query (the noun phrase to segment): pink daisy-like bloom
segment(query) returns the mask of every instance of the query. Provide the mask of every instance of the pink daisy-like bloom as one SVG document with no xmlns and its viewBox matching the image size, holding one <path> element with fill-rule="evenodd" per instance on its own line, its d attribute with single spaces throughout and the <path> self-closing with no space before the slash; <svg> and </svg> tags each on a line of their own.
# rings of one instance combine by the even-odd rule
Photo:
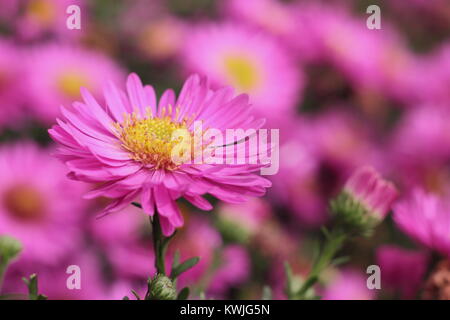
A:
<svg viewBox="0 0 450 320">
<path fill-rule="evenodd" d="M 0 12 L 0 18 L 4 21 L 0 21 L 0 24 L 5 22 L 8 23 L 14 18 L 15 18 L 17 13 L 18 13 L 19 7 L 19 1 L 17 0 L 3 0 L 2 3 L 2 9 Z"/>
<path fill-rule="evenodd" d="M 299 69 L 293 63 L 290 57 L 277 42 L 269 36 L 246 27 L 228 24 L 218 25 L 197 25 L 187 38 L 181 61 L 189 72 L 196 72 L 207 75 L 217 85 L 229 85 L 237 89 L 240 93 L 247 92 L 257 111 L 266 116 L 272 118 L 283 115 L 284 111 L 293 112 L 302 86 Z"/>
<path fill-rule="evenodd" d="M 16 125 L 23 115 L 23 109 L 21 105 L 23 99 L 22 82 L 18 80 L 22 70 L 21 63 L 21 52 L 15 47 L 7 41 L 1 38 L 0 39 L 0 104 L 1 102 L 0 111 L 0 126 L 6 126 L 10 127 Z"/>
<path fill-rule="evenodd" d="M 98 258 L 91 252 L 84 250 L 81 252 L 76 252 L 69 255 L 58 265 L 50 267 L 38 264 L 31 264 L 24 268 L 17 268 L 14 263 L 11 268 L 7 271 L 4 284 L 1 294 L 18 293 L 28 295 L 28 290 L 22 279 L 24 277 L 28 277 L 33 273 L 38 274 L 38 285 L 39 293 L 47 296 L 49 300 L 93 300 L 120 299 L 123 297 L 112 296 L 107 289 L 106 282 L 101 271 L 101 267 Z M 67 273 L 67 269 L 73 274 L 76 269 L 68 269 L 69 266 L 74 266 L 79 267 L 80 277 L 80 289 L 72 288 L 71 290 L 68 286 L 68 278 L 72 275 Z"/>
<path fill-rule="evenodd" d="M 55 119 L 60 115 L 60 105 L 69 105 L 74 101 L 80 99 L 80 88 L 85 87 L 96 97 L 101 97 L 101 92 L 108 79 L 114 82 L 120 82 L 124 77 L 122 71 L 113 61 L 99 53 L 73 47 L 74 46 L 56 45 L 52 44 L 32 49 L 27 55 L 26 63 L 28 67 L 25 80 L 30 97 L 32 112 L 39 120 L 46 124 L 54 123 Z"/>
<path fill-rule="evenodd" d="M 359 202 L 367 211 L 369 215 L 379 220 L 383 220 L 387 214 L 391 207 L 392 203 L 396 200 L 398 193 L 395 187 L 391 182 L 384 180 L 376 170 L 371 167 L 365 166 L 356 170 L 348 180 L 344 187 L 344 191 L 357 202 Z"/>
<path fill-rule="evenodd" d="M 322 294 L 322 300 L 370 300 L 374 299 L 374 290 L 368 289 L 367 284 L 367 279 L 366 275 L 351 269 L 347 269 L 342 271 L 333 277 L 330 282 L 325 289 Z"/>
<path fill-rule="evenodd" d="M 69 180 L 65 177 L 67 170 L 61 163 L 49 155 L 49 150 L 40 150 L 36 145 L 28 143 L 0 147 L 0 234 L 6 234 L 16 238 L 22 243 L 24 248 L 20 258 L 16 263 L 20 264 L 22 260 L 53 264 L 73 248 L 78 238 L 77 220 L 80 215 L 74 214 L 80 212 L 84 207 L 81 197 L 85 189 L 82 185 Z"/>
<path fill-rule="evenodd" d="M 49 130 L 50 135 L 60 144 L 58 155 L 69 167 L 71 177 L 77 180 L 102 184 L 99 188 L 86 194 L 86 199 L 102 196 L 115 200 L 103 210 L 103 214 L 118 211 L 129 205 L 132 201 L 139 200 L 145 213 L 151 216 L 157 211 L 161 220 L 162 230 L 165 235 L 171 235 L 175 229 L 183 225 L 183 218 L 175 201 L 182 197 L 204 211 L 212 209 L 212 205 L 202 196 L 208 193 L 223 201 L 234 203 L 241 203 L 253 196 L 262 196 L 270 185 L 268 180 L 252 173 L 262 168 L 264 164 L 198 164 L 198 153 L 194 152 L 194 161 L 188 160 L 183 156 L 175 162 L 172 155 L 180 140 L 173 137 L 173 133 L 181 131 L 194 136 L 194 125 L 201 123 L 202 128 L 214 128 L 224 133 L 226 129 L 239 128 L 244 130 L 260 128 L 265 121 L 252 117 L 247 95 L 234 96 L 232 88 L 227 87 L 215 91 L 210 89 L 207 81 L 197 76 L 189 77 L 177 98 L 171 89 L 165 91 L 157 104 L 154 89 L 150 86 L 143 86 L 138 76 L 132 73 L 127 80 L 127 93 L 123 92 L 111 83 L 104 91 L 106 104 L 103 108 L 86 89 L 82 89 L 83 103 L 77 102 L 73 103 L 73 111 L 62 108 L 64 121 L 57 119 L 58 124 Z M 224 155 L 234 154 L 234 143 L 230 147 L 220 148 Z M 203 135 L 198 143 L 202 148 L 212 142 Z M 235 138 L 235 142 L 242 138 Z"/>
<path fill-rule="evenodd" d="M 142 234 L 144 230 L 148 227 L 149 223 L 145 216 L 141 214 L 140 209 L 131 206 L 116 214 L 106 216 L 102 219 L 90 221 L 89 228 L 92 238 L 98 247 L 102 249 L 115 274 L 122 279 L 136 279 L 143 280 L 147 279 L 148 274 L 153 274 L 155 270 L 153 266 L 154 256 L 150 238 L 144 238 Z"/>
<path fill-rule="evenodd" d="M 62 40 L 76 38 L 83 34 L 83 25 L 86 21 L 85 0 L 79 0 L 75 1 L 71 0 L 26 0 L 22 2 L 23 8 L 21 15 L 16 20 L 16 28 L 19 35 L 24 39 L 29 40 L 48 35 L 57 36 Z M 81 29 L 69 29 L 66 24 L 69 16 L 66 9 L 72 5 L 76 5 L 80 7 L 81 23 Z M 23 1 L 15 0 L 19 2 Z"/>
<path fill-rule="evenodd" d="M 222 240 L 218 231 L 210 224 L 208 220 L 203 217 L 189 216 L 190 222 L 185 229 L 181 230 L 173 240 L 172 248 L 169 251 L 169 255 L 168 264 L 171 265 L 173 261 L 172 257 L 174 256 L 176 250 L 179 250 L 180 254 L 180 261 L 183 261 L 197 255 L 201 260 L 192 268 L 188 270 L 179 277 L 177 282 L 180 287 L 197 283 L 199 283 L 201 279 L 208 276 L 208 271 L 212 271 L 214 267 L 215 255 L 222 245 Z"/>
<path fill-rule="evenodd" d="M 129 2 L 124 10 L 120 20 L 121 26 L 120 31 L 124 33 L 124 36 L 131 40 L 141 55 L 145 58 L 155 62 L 159 62 L 166 61 L 173 58 L 180 53 L 180 49 L 183 44 L 184 34 L 186 29 L 185 22 L 168 12 L 162 1 L 143 1 L 139 0 L 137 1 Z"/>
<path fill-rule="evenodd" d="M 395 221 L 399 227 L 403 231 L 412 238 L 429 248 L 438 251 L 450 258 L 450 202 L 435 195 L 427 193 L 420 189 L 416 189 L 408 197 L 401 200 L 396 203 L 393 208 Z"/>
<path fill-rule="evenodd" d="M 423 252 L 404 249 L 403 248 L 391 245 L 386 245 L 377 249 L 376 256 L 377 265 L 379 265 L 382 272 L 382 288 L 387 287 L 399 291 L 402 297 L 406 299 L 412 299 L 417 293 L 424 278 L 427 268 L 428 258 L 429 258 L 428 254 Z"/>
<path fill-rule="evenodd" d="M 208 290 L 208 296 L 220 297 L 225 295 L 226 290 L 232 287 L 237 287 L 248 279 L 250 273 L 251 265 L 250 258 L 245 248 L 237 245 L 229 245 L 223 249 L 220 259 L 220 266 L 215 271 L 210 282 Z"/>
<path fill-rule="evenodd" d="M 236 0 L 224 0 L 222 3 L 223 10 L 226 14 L 239 21 L 244 22 L 267 31 L 275 35 L 283 37 L 293 34 L 294 31 L 297 25 L 295 22 L 294 15 L 292 15 L 291 6 L 284 4 L 277 0 L 248 0 L 244 1 Z"/>
</svg>

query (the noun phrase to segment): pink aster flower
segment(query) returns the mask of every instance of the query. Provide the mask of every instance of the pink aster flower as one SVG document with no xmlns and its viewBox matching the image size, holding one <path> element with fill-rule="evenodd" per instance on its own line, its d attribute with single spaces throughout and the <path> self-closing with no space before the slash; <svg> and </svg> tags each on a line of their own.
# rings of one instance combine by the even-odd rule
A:
<svg viewBox="0 0 450 320">
<path fill-rule="evenodd" d="M 258 27 L 278 36 L 286 36 L 293 33 L 296 26 L 295 20 L 292 14 L 291 7 L 277 0 L 248 0 L 244 1 L 234 0 L 224 0 L 222 3 L 223 10 L 226 14 L 239 21 Z"/>
<path fill-rule="evenodd" d="M 424 278 L 427 267 L 429 255 L 423 252 L 404 249 L 400 247 L 388 245 L 377 248 L 376 258 L 377 263 L 382 271 L 382 288 L 387 287 L 399 291 L 402 297 L 406 299 L 412 299 L 417 293 Z"/>
<path fill-rule="evenodd" d="M 245 202 L 250 196 L 262 196 L 271 182 L 251 172 L 261 169 L 265 165 L 259 164 L 217 164 L 195 163 L 198 158 L 196 151 L 194 161 L 183 156 L 179 159 L 173 159 L 172 153 L 177 150 L 184 155 L 189 153 L 175 149 L 180 141 L 173 137 L 173 133 L 181 131 L 189 135 L 194 135 L 194 125 L 201 122 L 203 128 L 214 128 L 222 132 L 230 128 L 259 129 L 265 122 L 252 117 L 247 95 L 233 96 L 233 90 L 227 87 L 215 91 L 209 88 L 207 81 L 196 76 L 191 77 L 186 81 L 177 100 L 172 90 L 165 91 L 157 104 L 154 89 L 150 86 L 143 86 L 140 80 L 135 74 L 130 74 L 127 83 L 127 94 L 111 84 L 104 91 L 106 103 L 103 108 L 86 89 L 81 91 L 85 103 L 77 102 L 73 104 L 73 111 L 63 108 L 63 119 L 48 132 L 60 145 L 58 155 L 69 167 L 71 177 L 77 180 L 101 184 L 99 188 L 87 194 L 87 198 L 104 196 L 115 200 L 103 210 L 103 214 L 121 210 L 133 201 L 138 200 L 142 205 L 144 212 L 152 217 L 158 211 L 164 235 L 171 235 L 176 228 L 183 226 L 183 218 L 175 201 L 182 197 L 204 211 L 212 209 L 212 205 L 202 196 L 208 193 L 227 202 L 238 203 Z M 211 138 L 207 139 L 204 134 L 200 139 L 201 148 L 211 143 Z M 232 152 L 226 146 L 222 153 Z"/>
<path fill-rule="evenodd" d="M 127 39 L 130 39 L 143 57 L 151 60 L 157 63 L 163 62 L 174 57 L 180 53 L 180 49 L 183 44 L 186 29 L 185 22 L 169 13 L 167 9 L 162 1 L 139 1 L 128 2 L 120 19 L 121 26 L 120 30 Z"/>
<path fill-rule="evenodd" d="M 85 87 L 96 97 L 101 97 L 101 90 L 107 79 L 116 82 L 121 81 L 123 76 L 121 69 L 110 59 L 98 53 L 70 46 L 52 44 L 32 49 L 27 56 L 26 63 L 28 67 L 25 80 L 30 97 L 32 112 L 39 120 L 46 124 L 50 124 L 54 122 L 56 117 L 60 115 L 60 105 L 70 105 L 72 101 L 80 99 L 80 88 Z"/>
<path fill-rule="evenodd" d="M 89 228 L 93 240 L 103 251 L 107 260 L 110 264 L 116 275 L 122 279 L 137 279 L 145 281 L 149 274 L 154 273 L 153 262 L 154 256 L 150 239 L 142 237 L 142 232 L 149 223 L 148 219 L 142 214 L 138 208 L 130 206 L 121 211 L 98 220 L 90 221 Z"/>
<path fill-rule="evenodd" d="M 10 127 L 18 124 L 18 120 L 23 116 L 23 109 L 21 105 L 23 98 L 22 83 L 19 79 L 19 75 L 21 75 L 22 68 L 21 60 L 22 54 L 20 50 L 19 50 L 10 43 L 2 38 L 0 38 L 0 104 L 1 102 L 0 111 L 0 125 Z"/>
<path fill-rule="evenodd" d="M 18 2 L 23 2 L 22 10 L 20 16 L 16 19 L 17 23 L 16 26 L 18 34 L 23 38 L 27 40 L 50 35 L 60 37 L 62 40 L 67 39 L 72 39 L 80 36 L 84 30 L 83 25 L 86 21 L 85 0 L 79 0 L 75 1 L 69 0 L 23 0 L 25 1 L 15 0 Z M 81 18 L 82 25 L 81 29 L 72 30 L 66 27 L 66 22 L 69 15 L 65 12 L 70 5 L 78 5 L 81 9 Z"/>
<path fill-rule="evenodd" d="M 283 114 L 284 111 L 293 111 L 302 85 L 298 68 L 292 62 L 291 58 L 276 41 L 269 36 L 246 27 L 227 24 L 221 25 L 200 25 L 191 32 L 187 39 L 182 61 L 187 70 L 207 75 L 217 85 L 231 85 L 240 92 L 249 93 L 251 101 L 259 112 L 272 118 Z"/>
<path fill-rule="evenodd" d="M 82 252 L 77 252 L 68 256 L 63 262 L 55 266 L 45 266 L 37 264 L 30 264 L 26 269 L 22 268 L 16 268 L 13 264 L 6 274 L 4 286 L 1 293 L 3 294 L 14 293 L 18 293 L 26 295 L 28 292 L 27 288 L 22 280 L 23 277 L 28 277 L 35 272 L 38 276 L 39 293 L 47 296 L 49 300 L 92 300 L 119 299 L 123 297 L 112 296 L 107 290 L 106 282 L 104 280 L 101 267 L 97 257 L 91 252 L 85 250 Z M 80 276 L 80 288 L 69 289 L 67 283 L 70 276 L 67 272 L 68 266 L 79 266 Z"/>
<path fill-rule="evenodd" d="M 251 267 L 250 257 L 244 247 L 236 245 L 229 245 L 223 249 L 220 258 L 220 265 L 214 272 L 208 290 L 208 296 L 223 296 L 227 289 L 238 286 L 247 280 L 249 276 Z"/>
<path fill-rule="evenodd" d="M 200 257 L 200 261 L 192 268 L 188 270 L 179 277 L 177 281 L 180 287 L 188 285 L 192 285 L 201 281 L 204 277 L 208 277 L 208 271 L 210 271 L 214 268 L 215 256 L 217 252 L 222 246 L 222 240 L 218 231 L 210 224 L 208 220 L 203 217 L 198 217 L 193 215 L 189 217 L 191 223 L 184 229 L 173 239 L 172 247 L 169 251 L 169 255 L 168 264 L 171 266 L 176 249 L 180 251 L 180 261 L 183 261 L 191 257 L 196 256 Z"/>
<path fill-rule="evenodd" d="M 82 185 L 73 182 L 65 178 L 67 171 L 65 167 L 49 155 L 49 150 L 41 150 L 33 144 L 28 143 L 0 147 L 0 234 L 7 234 L 17 238 L 24 246 L 21 258 L 16 262 L 20 264 L 22 260 L 51 264 L 57 261 L 75 246 L 78 239 L 77 217 L 84 206 L 81 201 L 81 196 L 84 189 Z"/>
<path fill-rule="evenodd" d="M 397 197 L 398 193 L 394 185 L 390 182 L 383 179 L 378 172 L 371 167 L 361 167 L 355 171 L 351 177 L 349 178 L 344 187 L 344 191 L 357 202 L 367 211 L 369 215 L 379 220 L 385 219 L 384 218 L 390 209 L 393 202 Z"/>
<path fill-rule="evenodd" d="M 394 220 L 401 229 L 412 238 L 416 240 L 429 248 L 437 251 L 449 257 L 450 257 L 450 202 L 433 194 L 429 194 L 420 189 L 415 189 L 411 195 L 395 204 L 393 208 L 394 214 Z"/>
<path fill-rule="evenodd" d="M 367 289 L 367 277 L 363 274 L 354 270 L 349 269 L 342 271 L 333 277 L 325 289 L 322 294 L 322 300 L 370 300 L 374 299 L 374 290 Z"/>
</svg>

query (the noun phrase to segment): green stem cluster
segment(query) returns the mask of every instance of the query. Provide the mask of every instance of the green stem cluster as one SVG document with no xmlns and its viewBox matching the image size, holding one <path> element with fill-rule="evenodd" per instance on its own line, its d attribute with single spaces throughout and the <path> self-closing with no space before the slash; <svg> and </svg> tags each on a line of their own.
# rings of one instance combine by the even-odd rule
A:
<svg viewBox="0 0 450 320">
<path fill-rule="evenodd" d="M 289 300 L 303 300 L 313 298 L 315 298 L 315 294 L 312 298 L 310 290 L 320 279 L 321 274 L 331 265 L 335 265 L 344 261 L 343 259 L 335 259 L 335 257 L 338 252 L 343 246 L 348 237 L 340 228 L 336 228 L 329 232 L 323 229 L 325 236 L 325 242 L 313 264 L 312 268 L 307 277 L 301 284 L 299 288 L 294 288 L 292 272 L 291 271 L 289 265 L 286 265 L 286 271 L 288 280 L 287 283 L 287 295 Z"/>
<path fill-rule="evenodd" d="M 148 279 L 148 289 L 144 299 L 149 300 L 161 300 L 186 299 L 189 294 L 189 288 L 183 288 L 177 295 L 176 290 L 176 280 L 181 274 L 194 266 L 198 263 L 199 259 L 198 257 L 192 258 L 187 260 L 182 263 L 179 263 L 179 252 L 177 251 L 173 260 L 170 276 L 166 274 L 165 260 L 167 249 L 171 239 L 175 236 L 175 233 L 168 237 L 164 236 L 162 230 L 158 212 L 154 212 L 156 213 L 149 219 L 152 227 L 152 234 L 153 246 L 155 257 L 155 262 L 156 274 Z M 133 205 L 139 208 L 142 208 L 141 204 L 133 202 Z M 134 292 L 132 293 L 139 299 L 141 298 Z"/>
</svg>

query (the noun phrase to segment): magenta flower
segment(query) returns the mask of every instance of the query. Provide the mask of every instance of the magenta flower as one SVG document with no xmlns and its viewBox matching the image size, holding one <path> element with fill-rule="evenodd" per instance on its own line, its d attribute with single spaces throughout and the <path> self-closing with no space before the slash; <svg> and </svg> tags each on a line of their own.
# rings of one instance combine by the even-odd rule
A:
<svg viewBox="0 0 450 320">
<path fill-rule="evenodd" d="M 48 124 L 54 123 L 56 118 L 60 115 L 60 105 L 69 105 L 75 100 L 81 99 L 80 90 L 81 87 L 87 88 L 96 98 L 101 97 L 102 88 L 109 80 L 117 83 L 125 78 L 120 68 L 111 60 L 107 57 L 99 53 L 69 45 L 59 45 L 51 44 L 31 49 L 27 54 L 26 64 L 28 72 L 25 75 L 25 82 L 31 103 L 30 106 L 33 115 L 43 123 Z"/>
<path fill-rule="evenodd" d="M 22 67 L 21 61 L 22 57 L 22 52 L 5 39 L 0 36 L 0 101 L 1 105 L 0 110 L 0 126 L 5 126 L 12 127 L 16 126 L 21 118 L 23 117 L 24 111 L 21 105 L 24 101 L 23 92 L 23 82 L 21 81 Z"/>
<path fill-rule="evenodd" d="M 57 1 L 51 0 L 26 0 L 28 1 L 14 0 L 18 2 L 17 6 L 21 6 L 20 16 L 15 19 L 17 32 L 22 39 L 30 40 L 47 36 L 52 35 L 56 36 L 62 40 L 73 39 L 80 37 L 83 33 L 84 28 L 73 30 L 67 28 L 66 23 L 67 19 L 69 16 L 66 12 L 67 8 L 72 5 L 77 5 L 80 9 L 82 17 L 82 23 L 85 22 L 87 18 L 85 0 L 79 0 L 75 1 L 69 0 L 61 0 Z"/>
<path fill-rule="evenodd" d="M 54 264 L 74 248 L 79 238 L 78 220 L 81 215 L 77 215 L 84 207 L 81 195 L 86 190 L 83 186 L 65 178 L 67 171 L 65 167 L 48 154 L 49 150 L 41 150 L 33 144 L 29 143 L 16 144 L 18 145 L 3 146 L 0 150 L 0 234 L 6 234 L 16 238 L 23 244 L 24 249 L 18 262 L 19 265 L 23 261 L 46 264 Z"/>
<path fill-rule="evenodd" d="M 348 193 L 350 196 L 364 208 L 370 216 L 378 220 L 383 220 L 390 208 L 393 202 L 397 197 L 398 193 L 395 187 L 392 183 L 385 180 L 381 177 L 377 171 L 371 167 L 361 167 L 355 171 L 346 183 L 344 187 L 344 192 Z"/>
<path fill-rule="evenodd" d="M 440 198 L 433 194 L 429 194 L 420 189 L 415 189 L 410 196 L 396 203 L 393 208 L 394 214 L 394 220 L 401 229 L 412 238 L 430 248 L 450 257 L 450 202 Z"/>
<path fill-rule="evenodd" d="M 190 77 L 184 85 L 177 100 L 172 90 L 166 90 L 157 105 L 154 89 L 150 86 L 143 86 L 137 75 L 131 74 L 127 80 L 127 95 L 111 83 L 104 91 L 106 104 L 103 108 L 86 89 L 81 91 L 85 103 L 77 102 L 73 104 L 74 111 L 62 110 L 65 121 L 60 120 L 49 132 L 55 141 L 60 143 L 58 157 L 65 161 L 70 170 L 70 177 L 77 180 L 102 184 L 99 188 L 86 194 L 86 198 L 104 196 L 115 200 L 101 212 L 105 214 L 121 210 L 135 200 L 139 200 L 145 212 L 151 216 L 158 210 L 163 233 L 170 236 L 176 228 L 183 226 L 183 218 L 175 201 L 182 197 L 204 211 L 212 209 L 212 205 L 202 196 L 208 193 L 226 202 L 239 203 L 246 201 L 248 197 L 263 195 L 271 182 L 251 172 L 262 169 L 263 164 L 208 164 L 196 162 L 197 153 L 188 161 L 183 157 L 176 162 L 171 155 L 180 141 L 171 135 L 179 130 L 194 136 L 194 126 L 200 122 L 203 128 L 214 128 L 222 132 L 230 128 L 259 129 L 265 121 L 252 117 L 247 95 L 233 96 L 233 89 L 223 88 L 215 91 L 209 88 L 207 81 L 196 76 Z M 204 139 L 200 144 L 202 148 L 206 145 Z"/>
<path fill-rule="evenodd" d="M 418 251 L 407 250 L 393 245 L 386 245 L 377 249 L 376 256 L 376 261 L 382 271 L 382 283 L 383 288 L 386 287 L 399 291 L 402 297 L 406 299 L 412 299 L 419 290 L 427 269 L 428 258 L 428 254 Z"/>
<path fill-rule="evenodd" d="M 208 295 L 219 297 L 223 297 L 227 289 L 238 286 L 247 280 L 250 274 L 251 266 L 250 258 L 245 248 L 237 245 L 229 245 L 224 248 L 220 257 L 220 266 L 215 271 L 210 282 L 208 290 Z"/>
<path fill-rule="evenodd" d="M 347 269 L 335 275 L 325 289 L 322 294 L 322 300 L 370 300 L 374 299 L 374 291 L 367 288 L 367 277 L 363 274 L 351 269 Z"/>
<path fill-rule="evenodd" d="M 251 103 L 255 105 L 256 110 L 271 119 L 293 112 L 302 86 L 299 69 L 295 65 L 290 56 L 279 43 L 269 36 L 246 27 L 232 24 L 212 25 L 198 25 L 187 38 L 181 61 L 188 71 L 201 73 L 207 76 L 217 85 L 229 85 L 235 88 L 240 93 L 249 93 Z"/>
</svg>

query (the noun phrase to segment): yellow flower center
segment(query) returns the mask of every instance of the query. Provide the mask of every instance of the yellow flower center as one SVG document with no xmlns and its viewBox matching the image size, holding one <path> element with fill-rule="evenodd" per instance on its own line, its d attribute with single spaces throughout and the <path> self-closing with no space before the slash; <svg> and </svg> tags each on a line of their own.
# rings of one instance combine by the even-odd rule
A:
<svg viewBox="0 0 450 320">
<path fill-rule="evenodd" d="M 226 74 L 230 82 L 241 91 L 250 91 L 258 85 L 260 77 L 257 66 L 255 64 L 252 60 L 246 57 L 237 55 L 229 55 L 224 60 L 224 65 Z"/>
<path fill-rule="evenodd" d="M 138 117 L 135 113 L 131 114 L 125 114 L 123 123 L 114 123 L 115 133 L 120 140 L 124 149 L 130 152 L 132 159 L 147 165 L 153 165 L 155 169 L 162 169 L 173 170 L 179 167 L 181 163 L 176 159 L 183 159 L 186 152 L 191 152 L 191 139 L 192 134 L 188 129 L 190 122 L 189 120 L 183 120 L 180 122 L 174 121 L 171 116 L 164 116 L 164 111 L 162 117 L 152 117 L 150 111 L 148 110 L 145 118 Z M 168 114 L 172 114 L 170 106 Z M 189 136 L 186 142 L 185 136 Z M 174 148 L 178 146 L 176 150 Z"/>
<path fill-rule="evenodd" d="M 29 186 L 23 185 L 18 185 L 6 191 L 3 196 L 3 203 L 8 213 L 12 215 L 13 217 L 25 222 L 28 222 L 40 220 L 45 216 L 45 204 L 42 197 L 36 189 Z"/>
<path fill-rule="evenodd" d="M 43 24 L 50 24 L 54 19 L 56 14 L 54 5 L 50 1 L 42 0 L 32 0 L 29 4 L 27 8 L 27 10 L 28 14 Z"/>
<path fill-rule="evenodd" d="M 80 87 L 89 87 L 89 81 L 86 76 L 85 76 L 79 72 L 69 71 L 63 73 L 58 77 L 57 84 L 59 90 L 66 96 L 71 99 L 76 99 L 80 97 Z"/>
</svg>

